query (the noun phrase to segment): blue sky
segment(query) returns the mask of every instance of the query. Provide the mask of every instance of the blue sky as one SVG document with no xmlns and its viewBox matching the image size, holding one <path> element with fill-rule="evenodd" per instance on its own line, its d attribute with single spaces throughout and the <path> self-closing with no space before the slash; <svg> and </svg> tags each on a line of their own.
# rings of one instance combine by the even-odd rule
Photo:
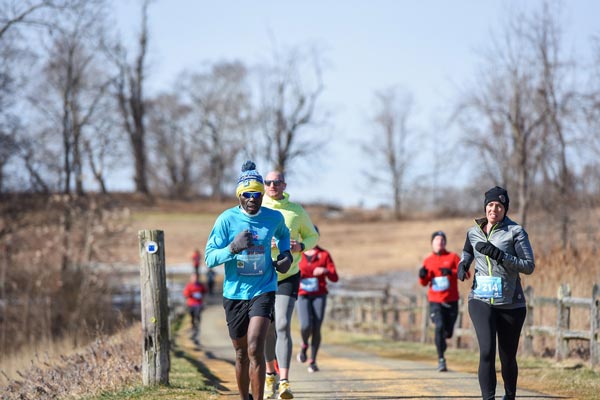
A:
<svg viewBox="0 0 600 400">
<path fill-rule="evenodd" d="M 373 109 L 373 92 L 396 84 L 414 94 L 416 108 L 412 124 L 421 131 L 430 132 L 441 125 L 460 89 L 471 83 L 473 74 L 478 66 L 477 51 L 486 48 L 492 33 L 499 31 L 513 9 L 538 8 L 542 1 L 459 0 L 383 1 L 237 1 L 157 0 L 150 7 L 150 92 L 170 88 L 176 75 L 184 69 L 198 68 L 206 62 L 237 59 L 251 65 L 269 58 L 273 48 L 273 37 L 279 47 L 312 44 L 318 44 L 328 64 L 324 77 L 326 87 L 321 104 L 332 112 L 328 156 L 301 168 L 288 179 L 288 189 L 294 199 L 301 201 L 331 201 L 347 205 L 375 206 L 383 202 L 384 191 L 370 190 L 361 171 L 369 168 L 368 159 L 352 144 L 369 133 L 368 115 Z M 600 1 L 572 0 L 563 2 L 561 18 L 566 36 L 565 45 L 568 50 L 586 58 L 592 35 L 600 35 Z M 132 38 L 139 24 L 139 0 L 115 0 L 119 26 L 125 38 Z M 426 175 L 433 156 L 430 149 L 432 140 L 423 141 L 423 152 L 412 164 L 410 176 Z M 459 187 L 467 178 L 466 171 L 453 170 L 450 178 Z M 440 144 L 452 143 L 457 134 L 450 129 Z M 268 166 L 259 167 L 266 174 Z M 315 192 L 315 180 L 320 189 Z"/>
</svg>

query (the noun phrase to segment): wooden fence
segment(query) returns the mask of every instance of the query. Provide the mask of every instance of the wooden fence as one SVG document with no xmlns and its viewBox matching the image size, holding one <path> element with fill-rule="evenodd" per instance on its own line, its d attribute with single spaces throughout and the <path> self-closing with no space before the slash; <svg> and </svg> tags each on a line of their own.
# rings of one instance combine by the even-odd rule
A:
<svg viewBox="0 0 600 400">
<path fill-rule="evenodd" d="M 416 294 L 412 292 L 391 291 L 388 287 L 378 288 L 362 288 L 335 289 L 330 292 L 328 299 L 326 324 L 332 329 L 336 329 L 382 335 L 395 340 L 431 341 L 433 329 L 430 325 L 429 310 L 426 294 Z M 591 298 L 572 298 L 569 286 L 562 284 L 559 289 L 557 298 L 534 296 L 533 287 L 527 287 L 525 293 L 527 300 L 527 317 L 522 332 L 523 345 L 520 349 L 527 355 L 534 355 L 534 337 L 553 337 L 555 341 L 554 357 L 557 361 L 567 357 L 569 353 L 569 341 L 576 340 L 587 342 L 589 346 L 589 359 L 592 367 L 599 365 L 600 297 L 600 288 L 598 284 L 593 285 Z M 451 342 L 454 347 L 476 346 L 475 334 L 468 317 L 467 304 L 461 299 L 459 306 L 459 314 Z M 572 322 L 571 314 L 573 309 L 582 309 L 589 314 L 588 323 L 589 329 L 575 330 L 571 328 Z M 543 307 L 553 307 L 557 316 L 555 325 L 550 326 L 534 319 L 537 310 Z"/>
</svg>

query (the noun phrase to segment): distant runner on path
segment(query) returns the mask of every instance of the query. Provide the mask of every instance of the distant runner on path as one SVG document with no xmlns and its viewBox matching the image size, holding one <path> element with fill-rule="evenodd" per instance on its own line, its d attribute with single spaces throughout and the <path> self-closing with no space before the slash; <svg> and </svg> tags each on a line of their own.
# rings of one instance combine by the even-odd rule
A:
<svg viewBox="0 0 600 400">
<path fill-rule="evenodd" d="M 444 231 L 437 231 L 432 234 L 431 239 L 432 254 L 425 259 L 419 271 L 419 281 L 422 286 L 429 286 L 428 295 L 430 317 L 435 327 L 435 342 L 438 355 L 438 372 L 447 372 L 447 364 L 444 354 L 447 347 L 446 340 L 452 337 L 455 323 L 458 316 L 458 306 L 459 294 L 457 280 L 457 274 L 459 259 L 458 255 L 446 250 L 447 239 Z"/>
<path fill-rule="evenodd" d="M 201 258 L 202 260 L 202 255 L 199 249 L 195 249 L 191 256 L 193 267 L 195 273 L 199 273 L 200 264 Z"/>
<path fill-rule="evenodd" d="M 292 262 L 292 256 L 290 252 L 290 234 L 281 213 L 261 206 L 264 192 L 263 178 L 257 171 L 254 163 L 248 160 L 242 167 L 242 172 L 237 183 L 236 194 L 240 205 L 224 211 L 217 219 L 207 241 L 205 263 L 211 269 L 224 263 L 225 269 L 223 288 L 223 301 L 229 334 L 235 351 L 235 364 L 236 380 L 241 400 L 263 400 L 265 372 L 264 346 L 268 327 L 271 321 L 277 287 L 277 277 L 276 270 L 285 273 L 289 269 Z M 278 257 L 273 261 L 271 257 L 271 243 L 273 236 L 279 251 Z M 248 394 L 250 384 L 252 388 L 252 395 Z"/>
<path fill-rule="evenodd" d="M 518 367 L 516 357 L 521 330 L 526 316 L 526 302 L 520 279 L 520 273 L 529 274 L 533 273 L 535 266 L 532 248 L 526 230 L 506 216 L 509 206 L 509 198 L 506 190 L 497 186 L 485 192 L 484 205 L 485 217 L 476 220 L 476 225 L 468 230 L 459 267 L 458 276 L 461 281 L 467 278 L 470 264 L 475 261 L 474 281 L 469 297 L 469 313 L 475 329 L 480 351 L 478 377 L 483 400 L 494 400 L 497 382 L 495 366 L 496 346 L 496 336 L 498 340 L 498 348 L 505 391 L 504 400 L 512 400 L 516 398 Z"/>
<path fill-rule="evenodd" d="M 301 277 L 297 307 L 297 312 L 300 323 L 301 339 L 302 337 L 301 349 L 297 356 L 297 360 L 302 363 L 309 361 L 307 370 L 311 373 L 319 371 L 317 364 L 317 355 L 321 342 L 321 328 L 325 315 L 327 295 L 327 281 L 338 282 L 338 275 L 333 261 L 328 251 L 316 245 L 313 249 L 306 250 L 302 255 L 299 265 Z M 307 355 L 310 338 L 310 359 Z M 319 232 L 316 224 L 314 229 Z"/>
<path fill-rule="evenodd" d="M 183 290 L 183 294 L 186 299 L 186 302 L 190 316 L 192 325 L 190 338 L 198 347 L 200 344 L 199 337 L 200 333 L 201 315 L 204 304 L 204 295 L 206 294 L 207 290 L 203 283 L 199 279 L 199 274 L 195 272 L 190 277 L 189 281 Z"/>
</svg>

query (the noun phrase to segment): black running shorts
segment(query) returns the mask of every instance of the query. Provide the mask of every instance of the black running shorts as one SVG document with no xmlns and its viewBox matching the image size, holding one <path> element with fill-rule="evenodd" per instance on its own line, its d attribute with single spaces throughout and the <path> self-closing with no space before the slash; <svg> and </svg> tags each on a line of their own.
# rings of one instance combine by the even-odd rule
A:
<svg viewBox="0 0 600 400">
<path fill-rule="evenodd" d="M 225 310 L 226 317 L 229 333 L 231 339 L 239 339 L 247 335 L 250 318 L 258 316 L 273 319 L 273 314 L 275 299 L 275 292 L 268 292 L 257 296 L 249 300 L 236 300 L 223 298 L 223 306 Z"/>
</svg>

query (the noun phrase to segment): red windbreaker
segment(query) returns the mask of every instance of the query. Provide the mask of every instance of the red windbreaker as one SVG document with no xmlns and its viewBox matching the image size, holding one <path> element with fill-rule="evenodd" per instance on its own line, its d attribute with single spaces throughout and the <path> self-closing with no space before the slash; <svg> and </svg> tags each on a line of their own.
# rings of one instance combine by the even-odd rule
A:
<svg viewBox="0 0 600 400">
<path fill-rule="evenodd" d="M 203 283 L 198 282 L 194 283 L 195 282 L 188 282 L 183 291 L 183 295 L 187 300 L 186 302 L 188 307 L 203 305 L 203 296 L 207 291 Z"/>
<path fill-rule="evenodd" d="M 328 293 L 326 280 L 328 279 L 332 282 L 338 282 L 338 276 L 332 259 L 328 251 L 327 251 L 317 246 L 314 248 L 316 252 L 309 261 L 308 257 L 303 253 L 300 261 L 299 262 L 299 267 L 301 275 L 301 281 L 298 294 L 301 296 L 312 295 L 320 295 Z M 316 277 L 313 274 L 314 269 L 318 267 L 323 267 L 327 268 L 327 273 Z"/>
<path fill-rule="evenodd" d="M 437 302 L 437 303 L 458 301 L 459 297 L 457 281 L 457 271 L 460 260 L 457 254 L 444 250 L 439 254 L 433 253 L 424 260 L 423 266 L 427 269 L 428 273 L 425 278 L 419 278 L 420 283 L 423 287 L 429 284 L 428 299 L 431 302 Z M 444 278 L 441 269 L 446 268 L 451 269 L 451 274 Z"/>
</svg>

